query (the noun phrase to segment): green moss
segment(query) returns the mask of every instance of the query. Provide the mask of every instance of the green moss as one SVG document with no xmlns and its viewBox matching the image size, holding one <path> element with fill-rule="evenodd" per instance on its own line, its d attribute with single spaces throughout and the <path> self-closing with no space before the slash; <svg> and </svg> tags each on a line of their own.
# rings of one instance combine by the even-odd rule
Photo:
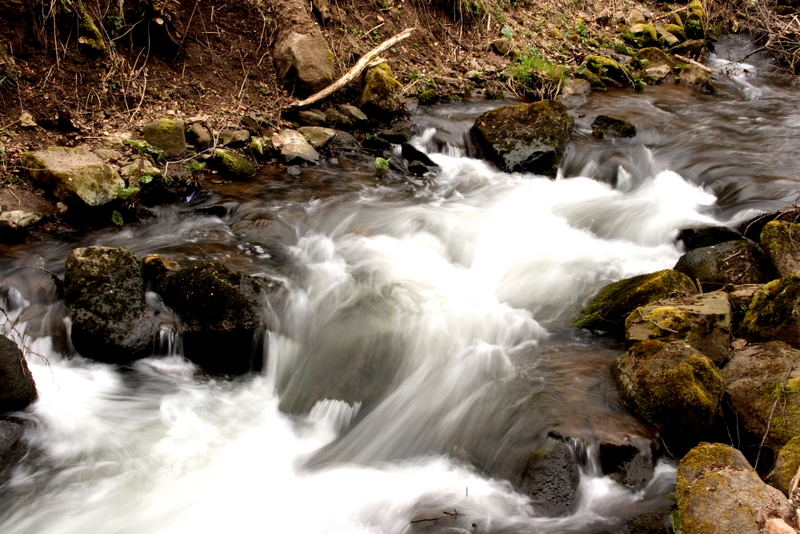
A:
<svg viewBox="0 0 800 534">
<path fill-rule="evenodd" d="M 435 88 L 427 88 L 420 92 L 417 96 L 418 102 L 422 105 L 430 105 L 435 103 L 438 101 L 439 97 L 438 93 Z"/>
<path fill-rule="evenodd" d="M 775 466 L 767 478 L 767 482 L 774 487 L 780 490 L 785 494 L 789 494 L 792 479 L 800 468 L 800 436 L 795 436 L 784 445 L 779 452 Z"/>
<path fill-rule="evenodd" d="M 232 180 L 244 180 L 252 178 L 256 173 L 256 168 L 248 159 L 235 152 L 227 150 L 218 149 L 213 151 L 210 162 L 215 169 L 219 171 L 224 178 Z"/>
<path fill-rule="evenodd" d="M 795 345 L 800 341 L 800 335 L 797 331 L 797 324 L 800 313 L 800 276 L 794 274 L 787 277 L 770 282 L 757 292 L 753 298 L 742 322 L 741 329 L 743 333 L 747 338 L 755 340 L 766 340 L 779 339 Z"/>
<path fill-rule="evenodd" d="M 380 115 L 390 115 L 398 112 L 402 107 L 402 84 L 395 79 L 391 68 L 388 63 L 382 63 L 369 69 L 365 76 L 359 106 L 367 112 Z"/>
<path fill-rule="evenodd" d="M 705 26 L 707 18 L 706 12 L 702 4 L 699 0 L 693 0 L 687 7 L 687 15 L 684 24 L 686 37 L 690 39 L 701 39 L 705 37 Z"/>
<path fill-rule="evenodd" d="M 143 132 L 143 136 L 148 143 L 158 149 L 166 157 L 180 157 L 186 153 L 185 126 L 183 121 L 169 118 L 162 118 L 151 123 L 144 127 Z"/>
<path fill-rule="evenodd" d="M 685 31 L 683 25 L 673 24 L 666 24 L 664 29 L 675 36 L 682 41 L 686 39 Z"/>
<path fill-rule="evenodd" d="M 588 55 L 584 60 L 583 64 L 587 70 L 600 78 L 604 85 L 615 87 L 623 87 L 632 85 L 633 81 L 631 76 L 627 69 L 611 58 L 597 55 Z"/>
<path fill-rule="evenodd" d="M 601 289 L 588 303 L 574 323 L 575 327 L 606 331 L 616 334 L 622 334 L 624 329 L 624 321 L 628 314 L 636 308 L 678 294 L 696 294 L 696 288 L 690 278 L 683 274 L 673 270 L 668 269 L 653 273 L 641 275 L 616 282 L 608 285 Z"/>
<path fill-rule="evenodd" d="M 85 55 L 96 56 L 103 55 L 107 50 L 107 46 L 102 35 L 90 14 L 82 2 L 77 3 L 80 34 L 78 41 L 81 50 Z"/>
<path fill-rule="evenodd" d="M 654 25 L 650 23 L 641 23 L 630 26 L 629 30 L 622 34 L 623 39 L 630 44 L 638 48 L 642 48 L 656 46 L 659 44 L 658 33 Z"/>
</svg>

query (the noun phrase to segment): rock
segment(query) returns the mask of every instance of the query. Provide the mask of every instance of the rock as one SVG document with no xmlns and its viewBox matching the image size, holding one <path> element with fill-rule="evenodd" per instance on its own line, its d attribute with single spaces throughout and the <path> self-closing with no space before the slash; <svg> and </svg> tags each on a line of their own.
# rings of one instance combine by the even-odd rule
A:
<svg viewBox="0 0 800 534">
<path fill-rule="evenodd" d="M 354 125 L 360 126 L 366 124 L 368 121 L 368 117 L 362 110 L 355 106 L 347 104 L 342 104 L 337 107 L 338 111 L 347 117 L 352 121 Z"/>
<path fill-rule="evenodd" d="M 537 512 L 543 515 L 552 517 L 568 515 L 574 507 L 576 501 L 579 478 L 578 464 L 573 451 L 567 444 L 561 441 L 550 438 L 542 448 L 533 452 L 529 458 L 520 482 L 518 486 L 519 491 L 529 496 L 532 504 Z"/>
<path fill-rule="evenodd" d="M 325 124 L 331 127 L 345 129 L 353 129 L 354 125 L 352 118 L 335 108 L 328 108 L 325 113 Z"/>
<path fill-rule="evenodd" d="M 706 43 L 705 39 L 690 39 L 675 46 L 671 47 L 669 51 L 674 54 L 693 56 L 698 57 L 702 55 L 706 49 Z"/>
<path fill-rule="evenodd" d="M 655 463 L 654 445 L 652 440 L 636 435 L 608 435 L 604 436 L 598 444 L 600 465 L 603 474 L 608 476 L 620 484 L 635 489 L 641 489 L 652 479 Z"/>
<path fill-rule="evenodd" d="M 769 222 L 776 221 L 796 222 L 800 221 L 800 207 L 797 208 L 791 207 L 790 208 L 774 212 L 764 213 L 757 216 L 740 224 L 739 229 L 746 238 L 753 240 L 759 240 L 764 228 Z"/>
<path fill-rule="evenodd" d="M 416 132 L 416 126 L 409 121 L 399 121 L 390 128 L 379 130 L 378 135 L 390 143 L 398 144 L 407 143 L 412 139 Z"/>
<path fill-rule="evenodd" d="M 263 361 L 258 335 L 262 329 L 261 312 L 261 288 L 255 280 L 241 273 L 233 271 L 222 264 L 214 261 L 204 261 L 181 269 L 164 278 L 162 298 L 180 317 L 185 356 L 207 371 L 216 374 L 239 374 L 262 369 Z"/>
<path fill-rule="evenodd" d="M 672 33 L 663 25 L 659 24 L 655 24 L 655 28 L 657 35 L 659 43 L 660 43 L 668 47 L 674 46 L 680 43 L 682 39 Z"/>
<path fill-rule="evenodd" d="M 247 180 L 252 178 L 256 175 L 257 171 L 256 167 L 248 159 L 234 151 L 222 149 L 216 149 L 212 153 L 208 161 L 209 165 L 214 169 L 218 171 L 223 178 L 236 181 Z"/>
<path fill-rule="evenodd" d="M 586 305 L 574 323 L 577 328 L 608 332 L 620 336 L 624 334 L 624 323 L 628 314 L 638 307 L 680 294 L 694 295 L 697 290 L 692 280 L 685 275 L 673 270 L 663 270 L 653 273 L 645 274 L 618 281 L 603 287 Z"/>
<path fill-rule="evenodd" d="M 364 77 L 359 106 L 365 113 L 378 117 L 391 117 L 402 111 L 404 102 L 402 91 L 402 85 L 394 78 L 391 67 L 386 63 L 382 63 L 374 67 L 368 69 Z"/>
<path fill-rule="evenodd" d="M 114 363 L 125 363 L 151 355 L 155 333 L 152 316 L 145 306 L 144 284 L 141 265 L 133 252 L 127 249 L 93 246 L 74 249 L 69 255 L 65 263 L 64 286 L 65 301 L 71 312 L 72 328 L 71 333 L 73 346 L 83 356 L 100 361 Z"/>
<path fill-rule="evenodd" d="M 667 299 L 637 309 L 629 315 L 625 323 L 627 341 L 636 342 L 652 339 L 660 339 L 664 341 L 684 341 L 708 357 L 717 365 L 721 365 L 728 361 L 732 327 L 732 315 L 731 306 L 726 293 L 719 291 L 710 293 Z"/>
<path fill-rule="evenodd" d="M 119 191 L 125 187 L 125 183 L 114 169 L 88 150 L 81 148 L 71 148 L 57 147 L 23 154 L 21 160 L 34 182 L 48 190 L 59 199 L 68 203 L 81 203 L 91 207 L 103 205 L 117 198 Z"/>
<path fill-rule="evenodd" d="M 761 532 L 764 534 L 797 534 L 797 531 L 788 525 L 784 519 L 780 518 L 769 518 L 765 523 L 764 527 Z"/>
<path fill-rule="evenodd" d="M 690 64 L 681 69 L 679 77 L 680 83 L 687 85 L 704 94 L 716 94 L 717 89 L 712 77 L 712 73 L 705 70 L 698 65 Z"/>
<path fill-rule="evenodd" d="M 143 278 L 147 287 L 151 288 L 158 293 L 162 293 L 164 282 L 168 275 L 175 272 L 180 269 L 179 264 L 173 260 L 158 254 L 149 254 L 142 259 L 142 268 Z"/>
<path fill-rule="evenodd" d="M 185 128 L 183 121 L 169 118 L 162 118 L 151 123 L 144 127 L 143 132 L 144 139 L 153 146 L 162 152 L 163 156 L 167 158 L 178 158 L 184 155 L 187 149 L 186 145 Z"/>
<path fill-rule="evenodd" d="M 740 351 L 735 352 L 731 360 L 722 370 L 731 404 L 736 413 L 741 424 L 760 441 L 763 436 L 765 445 L 776 451 L 800 433 L 800 360 L 800 351 L 780 342 L 770 342 L 763 345 L 748 347 Z"/>
<path fill-rule="evenodd" d="M 274 148 L 286 163 L 304 162 L 311 163 L 317 163 L 320 159 L 320 155 L 301 133 L 295 130 L 285 129 L 280 132 L 273 135 L 271 140 Z"/>
<path fill-rule="evenodd" d="M 99 157 L 104 160 L 109 161 L 109 160 L 114 161 L 122 159 L 125 156 L 120 152 L 114 149 L 102 148 L 94 149 L 94 153 Z"/>
<path fill-rule="evenodd" d="M 250 132 L 245 129 L 225 129 L 220 132 L 220 142 L 223 146 L 238 147 L 243 146 L 250 140 Z"/>
<path fill-rule="evenodd" d="M 793 346 L 800 347 L 800 275 L 790 275 L 790 276 L 770 282 L 755 294 L 741 324 L 741 331 L 743 336 L 751 340 L 774 340 L 783 341 Z"/>
<path fill-rule="evenodd" d="M 707 436 L 721 413 L 720 408 L 725 386 L 720 372 L 711 360 L 695 349 L 682 342 L 665 343 L 657 340 L 639 342 L 617 359 L 612 368 L 614 377 L 622 399 L 638 415 L 658 428 L 670 448 L 676 451 L 689 447 L 703 436 Z"/>
<path fill-rule="evenodd" d="M 310 109 L 308 110 L 303 110 L 298 112 L 298 119 L 301 124 L 311 126 L 323 126 L 326 122 L 326 116 L 319 110 Z"/>
<path fill-rule="evenodd" d="M 800 468 L 800 436 L 795 436 L 790 440 L 779 450 L 777 460 L 774 467 L 768 476 L 766 480 L 769 484 L 778 489 L 788 496 L 791 489 L 792 481 Z"/>
<path fill-rule="evenodd" d="M 248 145 L 248 151 L 252 157 L 259 161 L 266 159 L 272 155 L 272 145 L 270 140 L 263 137 L 252 137 Z"/>
<path fill-rule="evenodd" d="M 0 212 L 0 235 L 5 235 L 18 233 L 26 230 L 41 221 L 42 216 L 38 214 L 22 210 L 12 210 L 10 211 L 4 211 Z"/>
<path fill-rule="evenodd" d="M 144 156 L 139 156 L 134 158 L 130 164 L 125 166 L 120 169 L 120 175 L 130 183 L 132 181 L 137 182 L 144 176 L 161 177 L 162 173 L 160 169 L 154 165 L 150 159 Z"/>
<path fill-rule="evenodd" d="M 255 114 L 249 114 L 242 117 L 240 121 L 241 126 L 248 131 L 248 139 L 252 136 L 266 136 L 269 132 L 268 128 L 270 124 L 268 120 L 264 116 Z"/>
<path fill-rule="evenodd" d="M 431 170 L 431 169 L 421 162 L 417 160 L 412 160 L 408 165 L 408 172 L 415 176 L 423 176 Z"/>
<path fill-rule="evenodd" d="M 638 48 L 654 47 L 659 45 L 658 34 L 655 27 L 652 23 L 637 23 L 630 26 L 628 32 L 624 33 L 623 35 L 626 41 Z"/>
<path fill-rule="evenodd" d="M 555 176 L 571 131 L 572 123 L 564 105 L 549 99 L 540 102 L 499 107 L 481 115 L 470 129 L 469 134 L 477 153 L 507 172 L 521 172 Z"/>
<path fill-rule="evenodd" d="M 15 342 L 0 334 L 0 413 L 14 412 L 24 409 L 36 400 L 38 396 L 35 384 L 26 362 L 24 355 Z"/>
<path fill-rule="evenodd" d="M 744 237 L 738 232 L 729 228 L 720 226 L 711 226 L 707 227 L 689 228 L 680 229 L 677 240 L 683 242 L 684 246 L 687 251 L 699 248 L 717 245 L 725 242 L 741 240 Z"/>
<path fill-rule="evenodd" d="M 334 151 L 347 150 L 355 150 L 358 144 L 357 141 L 353 135 L 347 132 L 339 130 L 336 130 L 336 134 L 334 138 L 331 142 L 330 146 Z"/>
<path fill-rule="evenodd" d="M 655 84 L 661 83 L 663 81 L 672 73 L 672 69 L 666 65 L 659 65 L 661 66 L 652 67 L 645 69 L 644 72 L 645 79 L 648 83 Z"/>
<path fill-rule="evenodd" d="M 782 278 L 792 274 L 800 274 L 800 223 L 775 220 L 765 225 L 760 237 L 761 246 L 777 272 Z"/>
<path fill-rule="evenodd" d="M 296 96 L 306 96 L 322 89 L 331 83 L 334 78 L 333 54 L 320 30 L 315 25 L 311 33 L 307 34 L 291 31 L 280 36 L 274 50 L 273 56 L 279 81 Z"/>
<path fill-rule="evenodd" d="M 769 278 L 763 253 L 758 245 L 748 240 L 725 241 L 716 245 L 690 250 L 679 259 L 674 268 L 678 271 L 684 273 L 694 280 L 699 280 L 703 288 L 717 289 L 728 284 L 749 284 L 766 282 Z"/>
<path fill-rule="evenodd" d="M 336 130 L 329 128 L 310 126 L 307 127 L 300 127 L 297 131 L 302 134 L 311 146 L 316 149 L 322 149 L 326 148 L 336 135 Z"/>
<path fill-rule="evenodd" d="M 598 115 L 591 124 L 593 131 L 593 135 L 601 139 L 606 136 L 613 137 L 634 137 L 637 132 L 636 127 L 627 121 L 606 115 Z"/>
<path fill-rule="evenodd" d="M 380 152 L 385 151 L 391 149 L 392 144 L 381 136 L 374 134 L 367 134 L 362 143 L 362 146 L 366 149 Z"/>
<path fill-rule="evenodd" d="M 203 150 L 211 146 L 213 142 L 213 138 L 211 132 L 203 124 L 196 122 L 191 125 L 187 133 L 188 138 L 197 150 Z"/>
<path fill-rule="evenodd" d="M 586 103 L 588 95 L 591 93 L 591 85 L 589 81 L 581 78 L 569 78 L 557 99 L 569 109 L 581 106 Z"/>
<path fill-rule="evenodd" d="M 707 17 L 706 12 L 700 0 L 692 0 L 687 7 L 687 15 L 684 24 L 684 28 L 687 39 L 704 39 L 705 35 L 705 25 Z"/>
<path fill-rule="evenodd" d="M 764 532 L 760 529 L 770 517 L 788 518 L 791 510 L 788 500 L 779 491 L 764 484 L 755 471 L 739 451 L 729 446 L 718 443 L 700 443 L 681 459 L 678 467 L 676 494 L 681 521 L 686 533 L 719 534 Z"/>
<path fill-rule="evenodd" d="M 502 56 L 506 56 L 512 53 L 514 49 L 514 44 L 512 40 L 507 38 L 500 38 L 491 42 L 489 46 L 492 51 L 497 54 Z"/>
<path fill-rule="evenodd" d="M 95 58 L 104 55 L 107 51 L 107 46 L 104 39 L 93 18 L 86 8 L 83 2 L 78 2 L 75 7 L 77 8 L 79 34 L 78 35 L 78 45 L 81 53 L 91 58 Z"/>
<path fill-rule="evenodd" d="M 594 75 L 595 79 L 591 79 L 584 77 L 594 86 L 600 85 L 602 87 L 606 86 L 619 88 L 632 86 L 633 82 L 632 78 L 627 69 L 611 58 L 597 55 L 590 55 L 585 57 L 582 66 L 578 72 L 584 71 Z"/>
<path fill-rule="evenodd" d="M 419 162 L 429 168 L 437 168 L 439 167 L 428 155 L 414 147 L 414 146 L 408 143 L 401 143 L 401 156 L 410 162 Z"/>
<path fill-rule="evenodd" d="M 636 59 L 644 66 L 654 67 L 657 66 L 667 66 L 671 68 L 675 66 L 677 62 L 671 55 L 656 47 L 649 47 L 639 50 L 636 54 Z"/>
</svg>

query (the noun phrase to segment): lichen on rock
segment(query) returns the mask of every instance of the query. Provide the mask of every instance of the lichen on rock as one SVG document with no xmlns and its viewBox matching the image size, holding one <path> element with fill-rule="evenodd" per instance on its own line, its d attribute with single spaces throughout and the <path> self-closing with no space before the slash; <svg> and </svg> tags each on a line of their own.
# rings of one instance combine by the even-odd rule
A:
<svg viewBox="0 0 800 534">
<path fill-rule="evenodd" d="M 360 99 L 359 106 L 366 114 L 382 117 L 390 117 L 400 112 L 403 108 L 402 84 L 396 80 L 388 63 L 382 63 L 378 65 L 368 69 L 364 77 Z"/>
<path fill-rule="evenodd" d="M 165 158 L 175 158 L 183 156 L 186 152 L 185 123 L 180 120 L 168 118 L 162 118 L 150 123 L 143 128 L 143 137 L 148 143 L 162 152 Z"/>
<path fill-rule="evenodd" d="M 761 245 L 778 274 L 783 277 L 796 273 L 800 274 L 800 223 L 777 220 L 773 220 L 766 224 L 761 233 L 760 239 Z"/>
<path fill-rule="evenodd" d="M 240 154 L 232 150 L 220 149 L 215 149 L 209 159 L 209 163 L 212 168 L 218 171 L 223 178 L 236 181 L 243 180 L 247 180 L 255 176 L 257 170 L 254 164 Z"/>
<path fill-rule="evenodd" d="M 770 282 L 757 291 L 751 302 L 742 322 L 741 327 L 742 334 L 750 340 L 777 340 L 786 342 L 796 347 L 800 347 L 800 275 L 792 275 Z"/>
</svg>

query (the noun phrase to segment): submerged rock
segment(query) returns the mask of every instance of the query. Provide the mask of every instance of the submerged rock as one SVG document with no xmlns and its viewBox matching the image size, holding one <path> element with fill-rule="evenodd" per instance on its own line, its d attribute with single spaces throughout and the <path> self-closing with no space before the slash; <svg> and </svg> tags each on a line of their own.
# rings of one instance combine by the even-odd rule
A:
<svg viewBox="0 0 800 534">
<path fill-rule="evenodd" d="M 479 155 L 490 161 L 506 172 L 524 172 L 555 176 L 572 128 L 572 122 L 563 103 L 548 100 L 538 102 L 499 107 L 483 114 L 478 118 L 470 130 L 470 136 Z"/>
<path fill-rule="evenodd" d="M 680 518 L 686 533 L 718 534 L 745 533 L 758 533 L 769 518 L 789 519 L 791 509 L 788 500 L 777 490 L 763 483 L 756 472 L 738 450 L 720 443 L 701 443 L 692 449 L 680 462 L 678 467 L 676 492 Z"/>
<path fill-rule="evenodd" d="M 33 181 L 64 202 L 81 204 L 92 207 L 106 204 L 117 198 L 120 190 L 125 187 L 125 183 L 115 170 L 92 152 L 83 148 L 73 148 L 58 147 L 49 149 L 25 153 L 21 159 L 23 165 L 28 171 Z"/>
<path fill-rule="evenodd" d="M 722 370 L 731 404 L 744 428 L 760 440 L 763 436 L 766 445 L 776 451 L 794 437 L 800 435 L 800 351 L 780 342 L 771 342 L 764 345 L 749 347 L 735 353 L 732 359 Z"/>
<path fill-rule="evenodd" d="M 146 141 L 163 153 L 164 157 L 171 158 L 177 158 L 183 156 L 187 151 L 185 132 L 185 125 L 183 121 L 169 118 L 162 118 L 151 123 L 144 127 L 143 132 L 143 136 Z"/>
<path fill-rule="evenodd" d="M 786 342 L 796 347 L 800 347 L 800 275 L 793 275 L 784 278 L 775 280 L 763 286 L 754 296 L 746 312 L 741 325 L 742 335 L 752 340 L 777 340 Z"/>
<path fill-rule="evenodd" d="M 263 329 L 261 314 L 262 303 L 261 287 L 253 278 L 232 270 L 217 261 L 204 261 L 168 274 L 162 281 L 162 298 L 180 317 L 185 356 L 207 371 L 217 374 L 240 374 L 261 369 L 263 365 L 262 342 L 259 338 Z"/>
<path fill-rule="evenodd" d="M 718 289 L 728 284 L 745 284 L 762 283 L 769 280 L 769 275 L 762 250 L 757 244 L 747 240 L 736 240 L 690 250 L 679 259 L 675 266 L 675 270 L 684 273 L 694 280 L 698 280 L 704 289 Z"/>
<path fill-rule="evenodd" d="M 628 121 L 606 115 L 598 115 L 591 124 L 593 135 L 599 138 L 610 137 L 621 137 L 626 138 L 635 136 L 637 132 L 636 127 Z"/>
<path fill-rule="evenodd" d="M 396 80 L 388 63 L 382 63 L 367 70 L 364 78 L 361 95 L 358 106 L 367 114 L 380 117 L 391 117 L 403 110 L 403 102 L 402 85 Z"/>
<path fill-rule="evenodd" d="M 710 359 L 684 342 L 666 342 L 655 340 L 639 342 L 617 359 L 613 367 L 614 378 L 623 401 L 632 408 L 634 412 L 658 428 L 671 448 L 682 450 L 696 442 L 700 438 L 707 435 L 721 413 L 720 408 L 725 386 L 719 371 Z"/>
<path fill-rule="evenodd" d="M 141 265 L 133 252 L 127 249 L 93 246 L 73 250 L 66 259 L 64 280 L 65 300 L 71 312 L 72 328 L 71 334 L 74 347 L 83 356 L 100 361 L 114 363 L 127 363 L 151 354 L 155 335 L 155 326 L 152 320 L 152 314 L 145 306 L 144 284 Z"/>
<path fill-rule="evenodd" d="M 670 269 L 637 276 L 615 282 L 604 287 L 588 302 L 574 323 L 576 327 L 606 332 L 621 336 L 624 332 L 625 320 L 629 313 L 638 307 L 679 294 L 695 294 L 697 290 L 693 282 L 686 275 Z"/>
<path fill-rule="evenodd" d="M 551 517 L 568 515 L 573 509 L 576 503 L 579 478 L 578 462 L 571 447 L 562 441 L 550 438 L 543 446 L 532 453 L 527 463 L 518 490 L 529 496 L 532 504 L 538 513 Z"/>
<path fill-rule="evenodd" d="M 731 241 L 736 241 L 744 238 L 739 232 L 729 228 L 721 226 L 706 226 L 708 227 L 685 228 L 680 230 L 677 240 L 683 242 L 687 251 L 704 247 L 708 247 Z"/>
<path fill-rule="evenodd" d="M 780 277 L 784 277 L 795 273 L 800 274 L 800 223 L 775 220 L 765 225 L 761 233 L 760 240 L 763 249 Z"/>
<path fill-rule="evenodd" d="M 732 328 L 732 309 L 727 294 L 721 291 L 663 300 L 657 303 L 637 308 L 625 321 L 627 341 L 635 342 L 653 339 L 684 341 L 707 356 L 718 365 L 724 364 L 728 359 Z"/>
<path fill-rule="evenodd" d="M 15 342 L 0 334 L 0 413 L 4 413 L 22 410 L 36 400 L 38 396 L 35 384 L 26 362 L 24 355 Z"/>
</svg>

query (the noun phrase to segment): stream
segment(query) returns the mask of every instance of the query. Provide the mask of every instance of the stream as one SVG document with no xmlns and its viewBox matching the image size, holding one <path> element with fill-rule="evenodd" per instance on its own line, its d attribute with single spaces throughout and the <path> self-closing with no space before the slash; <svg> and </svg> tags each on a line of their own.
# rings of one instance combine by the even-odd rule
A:
<svg viewBox="0 0 800 534">
<path fill-rule="evenodd" d="M 157 218 L 87 235 L 34 240 L 0 259 L 6 335 L 29 347 L 28 362 L 41 397 L 22 417 L 31 421 L 25 436 L 31 450 L 0 490 L 0 531 L 5 534 L 287 532 L 310 533 L 561 533 L 622 532 L 626 520 L 668 508 L 675 477 L 675 463 L 660 459 L 651 480 L 639 490 L 625 487 L 600 472 L 594 438 L 601 432 L 640 432 L 642 426 L 619 404 L 609 366 L 624 349 L 619 343 L 573 329 L 571 320 L 590 296 L 612 280 L 672 267 L 683 252 L 675 238 L 681 227 L 739 223 L 763 211 L 781 209 L 797 200 L 800 163 L 800 93 L 759 55 L 746 40 L 727 38 L 709 60 L 720 88 L 717 95 L 701 95 L 679 85 L 591 94 L 586 103 L 570 111 L 578 126 L 556 179 L 500 172 L 485 162 L 466 157 L 462 138 L 477 116 L 499 103 L 482 101 L 420 108 L 412 117 L 421 132 L 412 142 L 441 166 L 441 173 L 428 183 L 375 182 L 372 161 L 353 154 L 284 176 L 263 175 L 253 183 L 224 185 L 203 201 L 158 207 Z M 279 326 L 267 334 L 264 373 L 228 381 L 203 376 L 181 356 L 180 341 L 165 327 L 159 353 L 125 368 L 70 356 L 64 309 L 45 270 L 61 275 L 70 249 L 88 244 L 131 248 L 139 257 L 156 252 L 178 260 L 217 259 L 236 269 L 281 280 L 286 290 L 269 311 Z M 555 518 L 543 515 L 529 497 L 513 488 L 531 451 L 553 434 L 586 438 L 579 450 L 580 477 L 574 509 Z M 588 126 L 600 112 L 629 120 L 639 129 L 635 138 L 597 140 Z"/>
</svg>

